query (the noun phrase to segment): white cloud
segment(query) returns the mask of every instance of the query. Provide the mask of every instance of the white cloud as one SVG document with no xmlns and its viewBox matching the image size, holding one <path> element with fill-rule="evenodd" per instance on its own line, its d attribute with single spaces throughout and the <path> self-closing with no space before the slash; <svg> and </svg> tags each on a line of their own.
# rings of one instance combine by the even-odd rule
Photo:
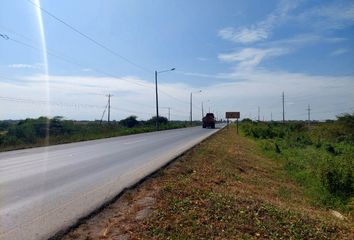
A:
<svg viewBox="0 0 354 240">
<path fill-rule="evenodd" d="M 231 27 L 227 27 L 219 30 L 218 35 L 222 38 L 237 43 L 249 44 L 265 40 L 271 36 L 273 29 L 277 26 L 282 24 L 286 21 L 292 21 L 301 22 L 301 24 L 312 26 L 316 32 L 320 32 L 324 30 L 329 30 L 340 29 L 354 25 L 354 2 L 340 2 L 324 5 L 320 5 L 310 9 L 306 10 L 299 14 L 295 15 L 291 15 L 289 14 L 291 10 L 297 7 L 299 1 L 281 1 L 277 8 L 262 21 L 248 26 L 242 26 L 237 28 Z M 310 36 L 317 37 L 314 35 L 308 34 L 303 37 L 308 37 Z M 296 41 L 301 41 L 301 39 L 297 37 Z M 304 40 L 312 40 L 307 38 Z M 317 36 L 319 38 L 323 37 Z"/>
<path fill-rule="evenodd" d="M 242 43 L 246 44 L 264 40 L 269 38 L 274 27 L 282 22 L 282 21 L 287 15 L 289 11 L 297 6 L 297 1 L 281 1 L 276 10 L 267 16 L 265 20 L 259 22 L 253 25 L 240 27 L 236 29 L 231 27 L 224 28 L 219 31 L 218 34 L 220 37 L 226 40 L 232 41 L 236 43 Z"/>
<path fill-rule="evenodd" d="M 159 102 L 161 107 L 170 107 L 173 119 L 186 120 L 189 116 L 189 92 L 201 89 L 203 93 L 193 95 L 194 109 L 194 119 L 199 119 L 201 115 L 200 103 L 204 100 L 206 110 L 210 105 L 212 110 L 220 114 L 226 111 L 239 110 L 243 116 L 250 115 L 256 116 L 257 106 L 261 106 L 262 112 L 269 114 L 272 110 L 274 119 L 280 119 L 280 93 L 285 90 L 287 102 L 295 103 L 286 105 L 286 117 L 302 119 L 302 113 L 306 114 L 305 108 L 309 103 L 314 110 L 326 112 L 320 115 L 313 114 L 314 119 L 332 118 L 344 108 L 353 107 L 354 76 L 331 76 L 311 75 L 281 71 L 277 72 L 255 69 L 243 70 L 236 68 L 233 72 L 208 76 L 220 79 L 228 79 L 228 82 L 222 82 L 204 87 L 196 87 L 186 84 L 159 83 Z M 87 76 L 49 76 L 49 89 L 43 75 L 34 75 L 21 78 L 28 83 L 19 85 L 14 82 L 0 82 L 1 97 L 11 97 L 29 99 L 46 100 L 49 91 L 50 101 L 60 103 L 51 106 L 50 115 L 62 115 L 67 118 L 80 119 L 99 119 L 107 102 L 106 94 L 111 93 L 115 96 L 112 99 L 112 119 L 121 119 L 132 114 L 137 115 L 141 119 L 147 119 L 155 114 L 155 106 L 154 83 L 130 76 L 118 78 Z M 2 103 L 0 110 L 0 115 L 9 118 L 35 117 L 47 114 L 47 109 L 40 104 L 21 102 L 4 102 L 0 99 Z M 166 116 L 167 112 L 164 108 L 160 108 L 161 114 Z M 98 106 L 94 108 L 82 107 L 86 104 Z M 248 59 L 245 54 L 237 59 Z M 209 98 L 210 102 L 206 103 Z"/>
<path fill-rule="evenodd" d="M 270 48 L 266 49 L 256 48 L 245 48 L 240 51 L 231 53 L 223 54 L 219 54 L 218 56 L 219 60 L 227 62 L 238 62 L 238 68 L 252 68 L 258 65 L 266 58 L 268 58 L 283 55 L 289 52 L 290 51 L 284 48 Z"/>
<path fill-rule="evenodd" d="M 41 69 L 43 67 L 42 64 L 33 64 L 35 65 L 29 64 L 9 64 L 11 65 L 7 65 L 7 67 L 12 68 L 18 68 L 33 69 Z"/>
<path fill-rule="evenodd" d="M 319 119 L 334 118 L 337 113 L 354 111 L 353 104 L 354 76 L 334 76 L 312 75 L 297 73 L 291 73 L 284 71 L 251 70 L 247 71 L 241 71 L 238 69 L 232 72 L 223 76 L 228 77 L 231 83 L 223 83 L 209 87 L 203 91 L 212 99 L 216 101 L 215 105 L 221 105 L 226 106 L 223 110 L 237 110 L 241 111 L 243 117 L 246 115 L 256 116 L 257 112 L 257 106 L 261 106 L 262 115 L 265 114 L 268 120 L 272 111 L 273 119 L 281 119 L 281 94 L 284 90 L 286 101 L 286 119 L 306 119 L 306 104 L 310 104 L 314 111 L 322 114 L 313 114 L 313 119 Z M 247 81 L 239 81 L 239 79 L 247 79 Z"/>
<path fill-rule="evenodd" d="M 219 31 L 218 35 L 224 39 L 232 41 L 238 43 L 250 43 L 265 39 L 268 37 L 269 33 L 269 29 L 264 27 L 259 27 L 253 26 L 249 28 L 246 27 L 237 29 L 230 27 L 222 29 Z"/>
<path fill-rule="evenodd" d="M 325 5 L 317 6 L 314 8 L 305 11 L 297 16 L 293 17 L 294 19 L 302 22 L 312 26 L 318 31 L 329 30 L 341 29 L 350 26 L 354 25 L 354 2 L 344 2 L 341 1 Z"/>
<path fill-rule="evenodd" d="M 263 47 L 285 47 L 294 49 L 297 48 L 307 46 L 311 44 L 326 43 L 339 43 L 343 42 L 347 40 L 346 38 L 334 37 L 325 37 L 318 34 L 312 33 L 308 33 L 310 34 L 299 34 L 289 38 L 282 39 L 270 41 L 263 43 L 258 44 L 258 46 Z"/>
<path fill-rule="evenodd" d="M 44 75 L 33 75 L 24 77 L 16 77 L 22 81 L 20 86 L 14 82 L 0 82 L 0 86 L 1 92 L 0 97 L 10 97 L 54 102 L 59 104 L 50 105 L 51 111 L 45 106 L 32 104 L 35 102 L 5 102 L 0 110 L 1 116 L 6 116 L 6 118 L 13 118 L 36 117 L 43 115 L 55 116 L 56 115 L 62 115 L 68 118 L 81 119 L 96 119 L 101 116 L 103 109 L 107 102 L 106 94 L 110 93 L 114 95 L 112 99 L 112 119 L 121 119 L 132 114 L 137 115 L 143 119 L 147 119 L 151 117 L 155 114 L 155 84 L 132 76 L 127 76 L 118 78 L 87 76 L 48 76 L 48 84 Z M 172 119 L 187 119 L 189 112 L 189 95 L 190 91 L 197 91 L 192 86 L 176 83 L 159 83 L 159 98 L 161 107 L 167 106 L 172 108 Z M 98 106 L 94 109 L 82 107 L 86 104 Z M 164 110 L 160 109 L 162 115 L 165 114 Z M 72 107 L 78 105 L 78 108 Z M 99 106 L 103 106 L 102 110 Z"/>
<path fill-rule="evenodd" d="M 349 49 L 341 48 L 339 49 L 338 49 L 330 53 L 330 56 L 336 56 L 341 55 L 349 51 L 347 50 Z"/>
</svg>

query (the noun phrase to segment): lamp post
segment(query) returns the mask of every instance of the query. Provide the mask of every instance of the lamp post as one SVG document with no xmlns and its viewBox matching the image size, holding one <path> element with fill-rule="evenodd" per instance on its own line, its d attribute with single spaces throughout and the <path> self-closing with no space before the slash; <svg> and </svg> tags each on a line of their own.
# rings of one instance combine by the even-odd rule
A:
<svg viewBox="0 0 354 240">
<path fill-rule="evenodd" d="M 202 120 L 204 116 L 204 111 L 203 100 L 201 104 L 202 108 Z"/>
<path fill-rule="evenodd" d="M 204 101 L 202 101 L 201 106 L 202 104 L 202 119 L 204 117 Z M 206 100 L 208 101 L 205 101 L 206 103 L 210 102 L 210 100 Z"/>
<path fill-rule="evenodd" d="M 192 126 L 192 97 L 193 93 L 199 93 L 203 91 L 201 90 L 193 92 L 190 93 L 190 123 Z"/>
<path fill-rule="evenodd" d="M 170 121 L 171 117 L 170 119 L 171 115 L 171 108 L 169 107 L 161 107 L 168 110 L 168 121 Z"/>
<path fill-rule="evenodd" d="M 155 71 L 155 89 L 156 105 L 156 130 L 159 130 L 159 116 L 158 99 L 158 91 L 157 82 L 158 74 L 165 72 L 171 71 L 175 70 L 175 68 L 171 68 L 171 69 L 160 71 Z"/>
</svg>

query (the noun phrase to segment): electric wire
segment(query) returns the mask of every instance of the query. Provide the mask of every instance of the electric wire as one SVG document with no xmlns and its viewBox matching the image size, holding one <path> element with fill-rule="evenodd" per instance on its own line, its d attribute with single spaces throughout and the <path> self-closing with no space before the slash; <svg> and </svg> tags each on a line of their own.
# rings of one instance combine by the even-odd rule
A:
<svg viewBox="0 0 354 240">
<path fill-rule="evenodd" d="M 100 109 L 100 110 L 105 107 L 104 106 L 89 104 L 83 104 L 75 103 L 77 104 L 61 102 L 53 101 L 40 100 L 36 99 L 18 98 L 2 96 L 0 96 L 0 101 L 6 101 L 13 102 L 30 104 L 39 105 L 50 105 L 58 107 L 80 108 L 89 108 Z M 148 112 L 144 112 L 136 111 L 124 108 L 112 107 L 110 108 L 113 109 L 117 111 L 121 111 L 129 113 L 152 114 Z"/>
<path fill-rule="evenodd" d="M 46 50 L 44 50 L 40 48 L 24 42 L 13 38 L 8 36 L 9 35 L 1 34 L 0 33 L 0 37 L 26 47 L 37 51 L 42 53 L 43 52 L 53 57 L 65 62 L 73 65 L 78 66 L 81 68 L 89 68 L 96 72 L 104 75 L 110 77 L 120 80 L 139 86 L 152 89 L 155 87 L 151 86 L 137 82 L 132 82 L 123 78 L 119 78 L 119 77 L 102 70 L 85 65 L 82 64 L 63 56 L 57 54 L 52 51 Z M 167 96 L 180 102 L 185 104 L 189 104 L 189 103 L 178 98 L 160 89 L 159 92 Z M 31 38 L 25 37 L 29 40 Z M 164 87 L 159 87 L 162 88 Z"/>
<path fill-rule="evenodd" d="M 100 47 L 115 56 L 124 60 L 125 61 L 138 68 L 149 73 L 153 72 L 152 71 L 138 64 L 124 56 L 118 53 L 97 40 L 84 33 L 77 28 L 68 23 L 42 7 L 30 0 L 27 0 L 29 3 L 41 10 L 41 11 L 67 27 L 81 36 L 87 39 L 96 45 Z"/>
</svg>

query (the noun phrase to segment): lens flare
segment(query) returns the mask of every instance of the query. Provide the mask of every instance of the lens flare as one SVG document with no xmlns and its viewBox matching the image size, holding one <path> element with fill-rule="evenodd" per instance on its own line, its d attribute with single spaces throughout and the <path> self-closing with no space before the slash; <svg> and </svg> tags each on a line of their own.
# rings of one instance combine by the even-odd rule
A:
<svg viewBox="0 0 354 240">
<path fill-rule="evenodd" d="M 41 7 L 40 0 L 34 0 L 34 3 L 38 6 L 34 9 L 36 10 L 36 14 L 41 42 L 42 52 L 42 59 L 44 68 L 44 72 L 45 90 L 45 96 L 48 102 L 50 101 L 50 91 L 49 74 L 48 63 L 47 54 L 47 50 L 45 34 L 43 21 L 42 14 L 40 7 Z M 46 107 L 45 111 L 45 115 L 49 118 L 51 114 L 50 104 L 47 104 Z M 48 119 L 47 125 L 47 129 L 46 146 L 49 142 L 49 121 Z"/>
</svg>

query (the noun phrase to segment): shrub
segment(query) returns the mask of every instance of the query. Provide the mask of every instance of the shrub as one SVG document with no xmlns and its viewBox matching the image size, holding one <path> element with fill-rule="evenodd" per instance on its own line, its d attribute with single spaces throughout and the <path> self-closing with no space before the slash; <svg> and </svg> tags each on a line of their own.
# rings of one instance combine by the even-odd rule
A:
<svg viewBox="0 0 354 240">
<path fill-rule="evenodd" d="M 140 123 L 136 120 L 137 118 L 137 116 L 132 116 L 134 115 L 130 116 L 124 119 L 119 122 L 122 126 L 130 128 L 137 126 Z"/>
<path fill-rule="evenodd" d="M 159 124 L 166 124 L 168 123 L 168 119 L 165 117 L 159 116 L 158 119 Z M 148 125 L 154 125 L 156 123 L 156 119 L 157 117 L 155 116 L 153 117 L 146 122 Z"/>
<path fill-rule="evenodd" d="M 312 123 L 310 130 L 304 122 L 289 122 L 285 124 L 274 122 L 270 123 L 248 122 L 241 124 L 241 128 L 244 134 L 258 140 L 261 148 L 272 157 L 281 160 L 285 169 L 294 179 L 304 186 L 309 196 L 314 199 L 316 203 L 336 208 L 348 209 L 350 199 L 354 194 L 354 179 L 353 175 L 354 171 L 354 123 L 354 116 L 349 114 L 345 114 L 338 117 L 338 121 L 333 121 L 322 123 Z"/>
<path fill-rule="evenodd" d="M 354 187 L 353 170 L 354 172 L 353 166 L 354 162 L 346 160 L 342 158 L 328 158 L 321 167 L 320 174 L 322 183 L 329 192 L 334 195 L 344 198 L 348 198 L 354 194 Z"/>
</svg>

